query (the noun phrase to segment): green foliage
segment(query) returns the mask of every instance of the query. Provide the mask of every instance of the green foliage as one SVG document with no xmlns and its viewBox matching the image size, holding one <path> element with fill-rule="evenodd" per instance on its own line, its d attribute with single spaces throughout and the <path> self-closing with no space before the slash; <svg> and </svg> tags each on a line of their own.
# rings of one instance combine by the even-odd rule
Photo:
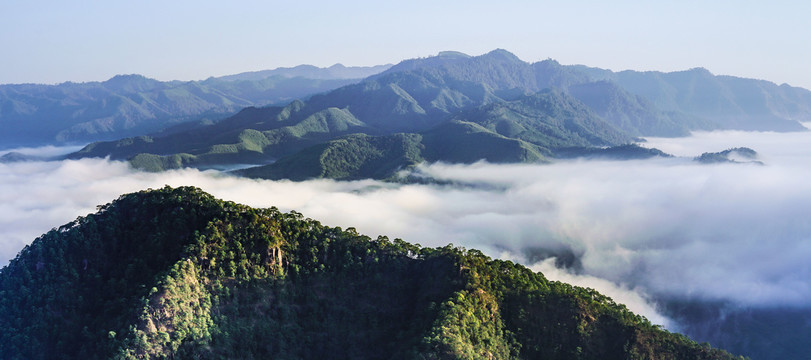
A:
<svg viewBox="0 0 811 360">
<path fill-rule="evenodd" d="M 40 359 L 75 358 L 98 358 L 111 352 L 116 341 L 127 334 L 128 328 L 156 279 L 181 260 L 184 244 L 193 238 L 194 230 L 205 226 L 222 208 L 222 204 L 197 189 L 165 189 L 122 196 L 113 203 L 99 207 L 99 212 L 47 232 L 21 251 L 19 256 L 0 271 L 0 288 L 5 294 L 0 302 L 1 352 L 9 358 Z M 115 340 L 109 338 L 110 330 L 116 333 Z"/>
<path fill-rule="evenodd" d="M 452 295 L 450 299 L 441 303 L 439 314 L 434 326 L 428 336 L 423 341 L 422 346 L 426 347 L 441 358 L 468 359 L 508 359 L 516 357 L 520 350 L 520 344 L 516 343 L 510 332 L 504 330 L 499 311 L 499 307 L 494 297 L 480 289 L 470 291 L 461 291 Z"/>
<path fill-rule="evenodd" d="M 647 148 L 634 144 L 627 144 L 623 145 L 601 148 L 579 147 L 558 149 L 555 154 L 559 158 L 586 158 L 607 159 L 620 160 L 645 159 L 655 157 L 672 157 L 672 155 L 665 153 L 660 150 L 653 148 Z"/>
<path fill-rule="evenodd" d="M 354 134 L 313 146 L 293 155 L 285 157 L 272 164 L 239 171 L 244 176 L 272 179 L 306 180 L 312 178 L 329 178 L 343 180 L 351 180 L 367 178 L 390 179 L 396 177 L 398 171 L 409 168 L 425 160 L 432 161 L 444 161 L 456 163 L 471 163 L 481 160 L 485 160 L 496 163 L 511 162 L 542 162 L 547 160 L 542 153 L 550 151 L 520 140 L 511 139 L 492 132 L 474 123 L 454 121 L 439 126 L 423 134 L 395 134 L 384 136 L 371 136 L 363 134 Z"/>
<path fill-rule="evenodd" d="M 546 90 L 532 95 L 522 96 L 515 100 L 484 105 L 472 110 L 463 112 L 455 116 L 456 119 L 473 122 L 501 135 L 522 140 L 540 146 L 551 149 L 574 146 L 601 146 L 622 144 L 631 141 L 629 136 L 619 131 L 592 112 L 585 106 L 572 97 L 558 91 Z"/>
<path fill-rule="evenodd" d="M 176 154 L 164 156 L 143 153 L 137 155 L 130 160 L 130 165 L 134 168 L 151 172 L 157 172 L 174 169 L 180 169 L 194 162 L 196 158 L 194 155 L 186 154 Z"/>
<path fill-rule="evenodd" d="M 484 160 L 494 163 L 525 162 L 544 162 L 548 160 L 544 157 L 551 152 L 546 148 L 517 139 L 503 136 L 487 129 L 475 123 L 462 121 L 454 121 L 441 125 L 427 132 L 423 136 L 425 146 L 424 157 L 430 161 L 444 161 L 458 163 L 472 163 L 480 160 Z"/>
<path fill-rule="evenodd" d="M 711 152 L 706 152 L 695 158 L 694 160 L 704 164 L 727 163 L 754 163 L 762 165 L 763 163 L 757 160 L 758 155 L 757 152 L 750 148 L 744 147 L 737 148 L 732 148 L 719 152 L 709 153 Z"/>
<path fill-rule="evenodd" d="M 412 166 L 422 161 L 421 153 L 423 146 L 421 142 L 422 137 L 417 134 L 395 134 L 387 136 L 370 136 L 362 134 L 354 134 L 331 141 L 325 144 L 314 146 L 294 155 L 283 158 L 270 165 L 244 170 L 238 173 L 249 176 L 276 179 L 282 179 L 303 180 L 311 178 L 329 178 L 343 180 L 351 180 L 365 178 L 386 178 L 392 176 L 398 170 Z"/>
<path fill-rule="evenodd" d="M 157 169 L 158 158 L 145 162 L 138 154 L 190 154 L 183 166 L 203 166 L 221 164 L 273 164 L 240 173 L 254 177 L 300 179 L 323 177 L 339 179 L 390 178 L 396 171 L 424 160 L 469 163 L 481 160 L 493 162 L 529 162 L 544 161 L 558 148 L 616 145 L 629 142 L 631 138 L 603 120 L 576 99 L 560 91 L 546 90 L 538 85 L 534 68 L 504 51 L 496 51 L 481 57 L 442 56 L 435 65 L 407 70 L 405 64 L 379 76 L 323 94 L 314 96 L 306 102 L 296 101 L 284 107 L 249 108 L 232 117 L 215 124 L 155 138 L 151 143 L 122 141 L 90 145 L 73 156 L 111 156 L 118 159 L 129 159 L 136 168 Z"/>
<path fill-rule="evenodd" d="M 322 167 L 321 152 L 337 146 L 354 154 L 357 141 L 341 146 L 327 143 L 355 133 L 386 137 L 402 133 L 422 135 L 426 151 L 419 156 L 430 161 L 471 162 L 483 159 L 500 162 L 535 161 L 544 158 L 627 144 L 639 136 L 680 136 L 697 129 L 730 129 L 796 131 L 804 130 L 799 121 L 811 120 L 811 92 L 761 81 L 713 75 L 703 69 L 669 73 L 624 71 L 619 73 L 580 66 L 563 66 L 550 59 L 529 65 L 503 49 L 474 57 L 451 53 L 423 59 L 406 60 L 383 73 L 352 84 L 281 107 L 248 108 L 229 118 L 216 123 L 172 130 L 147 142 L 126 140 L 92 144 L 70 157 L 109 156 L 114 159 L 129 160 L 140 154 L 193 154 L 182 166 L 206 167 L 215 165 L 246 164 L 263 165 L 289 158 L 277 167 L 254 171 L 255 176 L 302 178 L 319 177 L 356 178 L 364 175 L 360 168 L 366 156 L 357 156 L 358 161 L 335 160 L 336 172 Z M 138 95 L 109 101 L 109 106 L 118 105 L 136 118 L 146 112 L 132 102 L 151 104 L 151 98 Z M 190 91 L 200 98 L 216 97 L 219 93 L 199 84 L 185 90 L 161 91 L 165 98 L 182 98 L 177 92 Z M 211 79 L 205 85 L 222 85 L 230 90 L 254 93 L 247 88 L 269 86 Z M 483 128 L 455 132 L 453 122 L 476 124 Z M 405 161 L 375 173 L 375 177 L 389 177 L 392 169 L 409 165 Z M 293 159 L 302 160 L 309 168 L 297 171 L 289 166 Z M 181 105 L 182 110 L 202 107 L 204 102 Z M 151 86 L 142 81 L 127 86 L 141 88 Z M 158 160 L 151 160 L 146 168 L 157 168 Z M 441 140 L 451 138 L 459 149 Z M 235 104 L 240 99 L 228 98 Z"/>
<path fill-rule="evenodd" d="M 208 358 L 443 359 L 543 358 L 556 359 L 733 359 L 725 352 L 701 346 L 680 335 L 668 333 L 597 292 L 547 280 L 543 276 L 511 262 L 490 259 L 478 251 L 452 247 L 426 248 L 381 236 L 374 240 L 351 229 L 329 228 L 296 212 L 284 214 L 274 208 L 258 209 L 214 199 L 197 188 L 165 188 L 124 195 L 95 213 L 50 231 L 22 250 L 0 273 L 0 354 L 9 359 L 115 358 L 120 359 Z"/>
</svg>

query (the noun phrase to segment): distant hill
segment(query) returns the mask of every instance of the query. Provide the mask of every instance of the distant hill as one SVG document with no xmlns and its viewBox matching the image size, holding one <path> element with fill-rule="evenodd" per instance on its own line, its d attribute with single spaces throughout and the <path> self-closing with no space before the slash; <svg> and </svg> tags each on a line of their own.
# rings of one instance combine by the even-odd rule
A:
<svg viewBox="0 0 811 360">
<path fill-rule="evenodd" d="M 652 71 L 646 72 L 628 71 L 614 72 L 597 68 L 574 66 L 573 68 L 583 71 L 596 80 L 604 80 L 613 82 L 631 93 L 646 99 L 659 109 L 666 112 L 679 112 L 698 118 L 709 128 L 766 131 L 806 131 L 800 123 L 811 121 L 811 91 L 801 88 L 775 84 L 767 81 L 727 76 L 717 76 L 702 68 L 666 73 Z"/>
<path fill-rule="evenodd" d="M 698 344 L 681 335 L 667 332 L 598 292 L 553 281 L 510 261 L 494 260 L 477 251 L 454 247 L 428 248 L 381 236 L 374 240 L 351 229 L 330 228 L 294 212 L 284 214 L 275 209 L 257 209 L 216 199 L 196 188 L 165 188 L 124 195 L 91 214 L 54 229 L 27 245 L 0 273 L 0 352 L 4 359 L 160 359 L 171 358 L 436 359 L 737 359 L 724 351 Z"/>
<path fill-rule="evenodd" d="M 324 80 L 347 80 L 362 79 L 383 72 L 393 65 L 381 65 L 366 67 L 347 67 L 341 64 L 336 64 L 326 68 L 321 68 L 311 65 L 299 65 L 295 67 L 256 71 L 218 77 L 216 79 L 220 80 L 233 81 L 249 80 L 253 81 L 257 80 L 261 80 L 272 77 L 295 78 L 297 77 L 309 79 Z"/>
<path fill-rule="evenodd" d="M 217 120 L 229 116 L 246 107 L 285 103 L 356 82 L 365 77 L 384 70 L 389 66 L 363 67 L 347 67 L 337 65 L 324 69 L 303 65 L 295 68 L 270 70 L 187 82 L 175 81 L 163 82 L 137 75 L 120 75 L 103 82 L 71 83 L 52 85 L 21 84 L 17 85 L 0 85 L 0 144 L 5 147 L 34 146 L 49 144 L 76 143 L 114 139 L 151 133 L 179 123 L 199 121 L 204 119 Z"/>
<path fill-rule="evenodd" d="M 322 143 L 358 132 L 369 136 L 389 136 L 400 133 L 419 135 L 417 156 L 387 163 L 387 168 L 374 171 L 380 177 L 421 160 L 471 162 L 485 158 L 499 162 L 537 161 L 553 154 L 554 148 L 621 145 L 633 139 L 607 123 L 576 99 L 563 92 L 548 89 L 537 92 L 516 88 L 513 81 L 501 81 L 499 75 L 485 78 L 451 66 L 395 72 L 397 66 L 379 75 L 323 94 L 315 95 L 305 102 L 297 101 L 285 107 L 246 108 L 241 113 L 212 125 L 198 127 L 162 137 L 143 137 L 92 144 L 71 157 L 110 156 L 115 159 L 130 159 L 138 167 L 150 170 L 173 168 L 179 166 L 207 166 L 222 163 L 266 163 L 307 151 L 272 167 L 277 171 L 249 171 L 245 173 L 276 178 L 283 163 L 320 164 L 319 160 L 301 161 L 301 156 L 322 157 L 319 151 L 352 144 L 355 149 L 370 149 L 369 144 L 387 144 L 387 140 L 375 140 L 357 148 L 356 137 L 323 147 Z M 531 67 L 502 50 L 477 57 L 468 57 L 462 66 L 469 69 L 490 68 L 507 75 L 516 69 L 531 70 Z M 358 163 L 344 165 L 357 170 L 345 178 L 366 177 L 363 162 L 372 158 L 362 156 L 349 158 Z M 301 169 L 300 174 L 322 174 L 320 169 Z"/>
<path fill-rule="evenodd" d="M 695 161 L 706 164 L 727 163 L 749 163 L 763 165 L 761 161 L 757 160 L 758 156 L 757 152 L 751 148 L 743 147 L 732 148 L 719 152 L 706 152 L 695 158 L 694 159 Z"/>
<path fill-rule="evenodd" d="M 355 85 L 312 98 L 309 103 L 295 102 L 284 108 L 247 109 L 239 114 L 216 124 L 164 137 L 127 139 L 122 141 L 92 144 L 73 156 L 111 156 L 118 159 L 129 159 L 136 167 L 152 171 L 157 171 L 187 166 L 206 166 L 231 163 L 261 163 L 279 159 L 278 163 L 240 173 L 254 177 L 303 179 L 314 177 L 353 179 L 368 177 L 388 178 L 397 171 L 423 161 L 474 162 L 483 159 L 493 162 L 541 162 L 560 148 L 607 146 L 630 142 L 631 138 L 604 122 L 575 99 L 562 93 L 549 90 L 523 96 L 511 101 L 477 101 L 484 104 L 465 111 L 457 110 L 455 115 L 445 111 L 450 104 L 424 99 L 422 104 L 407 91 L 420 95 L 407 81 L 402 83 L 408 91 L 397 85 L 399 93 L 393 90 L 395 84 L 381 85 L 382 80 Z M 398 145 L 396 152 L 410 152 L 382 164 L 375 162 L 375 158 L 396 149 L 383 149 L 408 138 L 407 144 Z M 350 103 L 340 108 L 333 106 L 337 101 L 346 97 Z M 347 169 L 348 173 L 327 170 L 336 166 Z M 342 92 L 357 91 L 363 95 L 347 96 Z M 453 98 L 464 99 L 460 90 Z M 457 90 L 438 90 L 447 94 Z M 401 72 L 393 80 L 401 80 Z M 367 136 L 346 136 L 353 133 Z M 363 103 L 369 99 L 381 100 Z M 328 99 L 334 103 L 324 105 Z M 377 106 L 386 103 L 389 107 Z"/>
<path fill-rule="evenodd" d="M 705 70 L 691 70 L 683 73 L 619 73 L 582 66 L 564 66 L 551 59 L 529 64 L 504 50 L 495 50 L 481 56 L 470 56 L 456 52 L 444 52 L 434 57 L 406 60 L 364 80 L 279 107 L 248 108 L 223 121 L 186 127 L 160 135 L 93 144 L 70 156 L 74 158 L 94 156 L 128 160 L 138 168 L 155 171 L 188 166 L 199 167 L 233 164 L 254 164 L 264 167 L 240 172 L 250 176 L 277 178 L 333 177 L 350 179 L 368 177 L 386 178 L 398 170 L 422 161 L 471 162 L 483 159 L 500 162 L 534 162 L 556 157 L 595 156 L 602 148 L 626 145 L 641 136 L 684 136 L 692 130 L 729 129 L 789 131 L 806 129 L 799 122 L 811 118 L 811 91 L 759 81 L 714 76 Z M 611 154 L 632 157 L 656 155 L 630 147 L 612 149 Z M 385 168 L 369 170 L 372 163 L 395 154 L 407 154 L 385 162 Z M 387 147 L 406 138 L 405 148 L 397 150 Z M 307 169 L 292 169 L 293 164 L 307 164 Z M 334 172 L 328 169 L 336 166 L 345 170 Z"/>
</svg>

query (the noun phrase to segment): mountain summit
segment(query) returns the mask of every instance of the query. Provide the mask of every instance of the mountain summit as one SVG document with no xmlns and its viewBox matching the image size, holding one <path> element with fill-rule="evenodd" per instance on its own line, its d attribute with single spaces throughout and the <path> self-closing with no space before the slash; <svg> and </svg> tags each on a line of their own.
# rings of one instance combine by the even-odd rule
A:
<svg viewBox="0 0 811 360">
<path fill-rule="evenodd" d="M 669 333 L 595 291 L 547 280 L 543 275 L 508 261 L 493 260 L 477 251 L 452 247 L 426 248 L 381 236 L 374 240 L 351 229 L 330 228 L 294 212 L 284 214 L 275 209 L 257 209 L 215 199 L 197 188 L 166 188 L 124 195 L 92 214 L 49 231 L 28 246 L 0 272 L 0 351 L 6 359 L 306 358 L 313 359 L 735 359 L 726 352 L 699 345 L 678 334 Z"/>
<path fill-rule="evenodd" d="M 128 160 L 137 168 L 154 171 L 183 167 L 229 167 L 235 164 L 257 165 L 241 173 L 254 177 L 302 179 L 321 176 L 346 179 L 394 177 L 399 171 L 422 161 L 466 163 L 482 160 L 502 162 L 541 162 L 556 158 L 600 153 L 606 147 L 621 147 L 620 158 L 635 158 L 653 155 L 629 144 L 642 136 L 684 136 L 695 130 L 734 129 L 746 130 L 805 131 L 800 121 L 811 121 L 811 91 L 761 81 L 713 75 L 703 68 L 671 73 L 622 71 L 618 72 L 582 66 L 564 66 L 551 59 L 530 64 L 501 48 L 476 57 L 449 51 L 432 57 L 406 60 L 366 79 L 280 107 L 248 108 L 215 124 L 207 123 L 157 136 L 147 136 L 93 144 L 70 156 L 74 158 L 92 156 Z"/>
</svg>

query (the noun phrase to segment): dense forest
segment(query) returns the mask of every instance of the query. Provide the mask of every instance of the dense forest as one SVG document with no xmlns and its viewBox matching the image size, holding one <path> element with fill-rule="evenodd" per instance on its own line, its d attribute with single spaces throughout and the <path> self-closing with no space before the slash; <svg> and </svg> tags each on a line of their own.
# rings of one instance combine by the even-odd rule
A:
<svg viewBox="0 0 811 360">
<path fill-rule="evenodd" d="M 669 332 L 593 290 L 553 281 L 516 263 L 492 259 L 477 251 L 452 246 L 430 248 L 383 236 L 373 239 L 350 228 L 329 227 L 295 212 L 283 213 L 275 208 L 259 209 L 216 199 L 197 188 L 164 188 L 123 195 L 91 214 L 49 231 L 24 248 L 0 273 L 0 354 L 7 359 L 162 359 L 166 358 L 403 359 L 736 359 L 732 355 Z"/>
</svg>

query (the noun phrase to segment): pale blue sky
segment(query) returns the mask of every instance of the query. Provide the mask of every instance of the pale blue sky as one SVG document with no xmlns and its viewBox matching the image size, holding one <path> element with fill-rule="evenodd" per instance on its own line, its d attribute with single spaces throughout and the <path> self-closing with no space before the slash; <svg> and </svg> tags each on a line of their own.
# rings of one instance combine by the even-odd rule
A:
<svg viewBox="0 0 811 360">
<path fill-rule="evenodd" d="M 0 4 L 0 83 L 54 83 L 104 80 L 117 74 L 136 73 L 161 80 L 197 80 L 212 76 L 303 64 L 327 66 L 337 63 L 348 65 L 374 65 L 433 55 L 442 50 L 458 50 L 475 56 L 497 48 L 507 49 L 529 63 L 552 57 L 564 64 L 582 64 L 618 70 L 681 70 L 701 66 L 717 74 L 757 78 L 811 88 L 810 6 L 798 1 L 683 1 L 667 3 L 659 1 L 473 1 L 306 1 L 233 1 L 183 0 L 109 1 L 3 0 Z"/>
</svg>

